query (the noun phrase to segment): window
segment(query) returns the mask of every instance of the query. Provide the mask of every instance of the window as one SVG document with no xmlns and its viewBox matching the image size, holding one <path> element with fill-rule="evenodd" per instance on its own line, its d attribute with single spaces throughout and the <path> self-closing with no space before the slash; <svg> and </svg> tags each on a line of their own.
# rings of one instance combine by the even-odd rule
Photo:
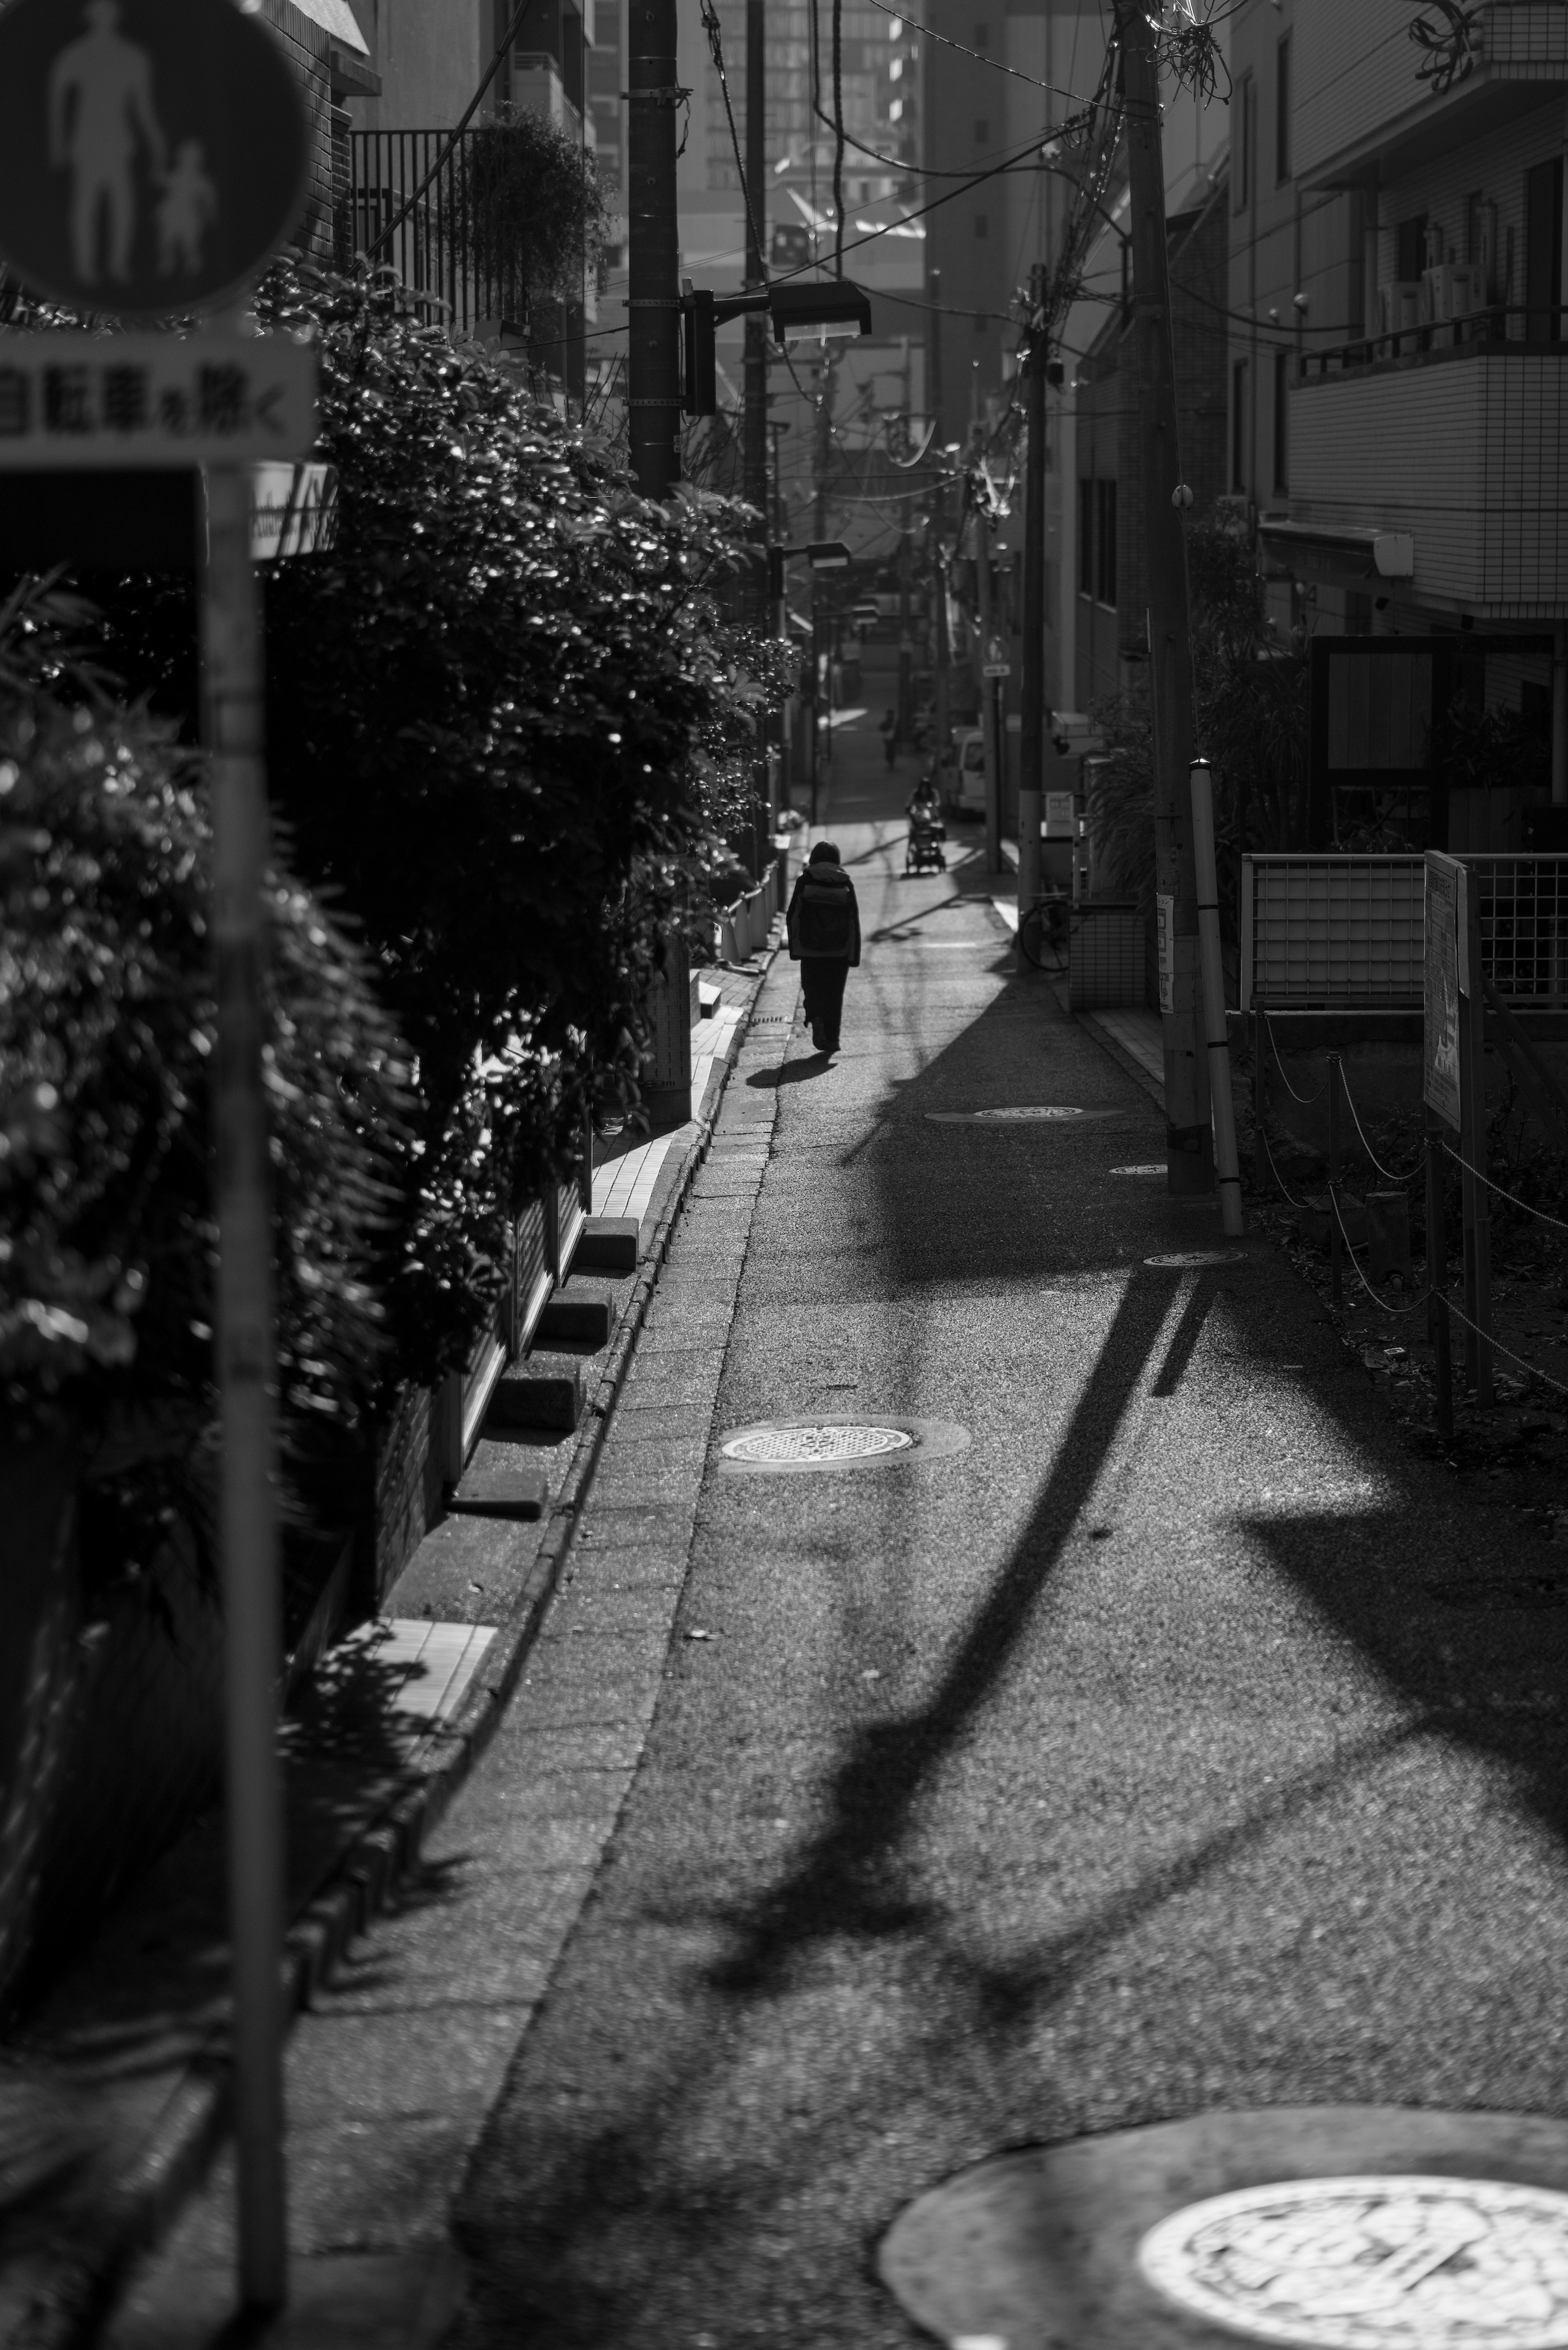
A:
<svg viewBox="0 0 1568 2350">
<path fill-rule="evenodd" d="M 1244 359 L 1232 363 L 1231 434 L 1231 486 L 1233 492 L 1244 492 L 1248 489 L 1246 459 L 1247 452 L 1247 413 L 1250 392 L 1250 363 Z"/>
<path fill-rule="evenodd" d="M 1080 477 L 1078 484 L 1077 582 L 1079 593 L 1086 597 L 1094 593 L 1094 482 L 1089 478 Z"/>
<path fill-rule="evenodd" d="M 974 217 L 974 234 L 977 239 L 988 238 L 989 229 L 988 214 L 977 213 Z"/>
<path fill-rule="evenodd" d="M 1235 122 L 1236 153 L 1232 199 L 1233 210 L 1241 213 L 1249 208 L 1252 200 L 1253 150 L 1255 141 L 1255 86 L 1251 74 L 1243 76 L 1237 88 Z"/>
<path fill-rule="evenodd" d="M 1525 173 L 1525 214 L 1526 338 L 1534 341 L 1554 341 L 1560 338 L 1563 266 L 1563 160 L 1559 156 Z"/>
<path fill-rule="evenodd" d="M 1277 351 L 1273 360 L 1273 486 L 1276 491 L 1288 491 L 1288 387 L 1293 355 L 1286 351 Z"/>
<path fill-rule="evenodd" d="M 1290 76 L 1291 36 L 1287 33 L 1279 39 L 1276 54 L 1275 107 L 1275 184 L 1282 184 L 1289 179 L 1291 172 L 1291 91 Z"/>
<path fill-rule="evenodd" d="M 1096 537 L 1095 593 L 1097 601 L 1113 607 L 1116 600 L 1116 484 L 1115 480 L 1097 480 L 1095 484 L 1096 502 Z"/>
</svg>

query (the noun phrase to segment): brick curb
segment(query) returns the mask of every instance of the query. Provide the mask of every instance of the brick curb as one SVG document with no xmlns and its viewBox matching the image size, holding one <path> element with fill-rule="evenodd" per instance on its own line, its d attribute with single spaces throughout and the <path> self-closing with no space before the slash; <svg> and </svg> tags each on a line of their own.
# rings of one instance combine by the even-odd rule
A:
<svg viewBox="0 0 1568 2350">
<path fill-rule="evenodd" d="M 498 1631 L 454 1721 L 444 1731 L 450 1751 L 437 1768 L 397 1798 L 345 1848 L 326 1883 L 289 1928 L 285 1944 L 286 1994 L 289 2016 L 308 2006 L 352 1941 L 365 1931 L 417 1860 L 422 1838 L 439 1822 L 490 1743 L 534 1644 L 564 1567 L 677 1218 L 709 1149 L 723 1097 L 782 941 L 767 947 L 751 999 L 727 1045 L 711 1100 L 660 1210 L 649 1252 L 637 1273 L 526 1585 Z M 231 2129 L 226 2025 L 219 2024 L 190 2063 L 133 2165 L 108 2189 L 105 2238 L 84 2261 L 42 2262 L 24 2285 L 30 2308 L 0 2298 L 0 2334 L 9 2350 L 90 2350 L 134 2263 L 157 2247 L 202 2182 Z"/>
</svg>

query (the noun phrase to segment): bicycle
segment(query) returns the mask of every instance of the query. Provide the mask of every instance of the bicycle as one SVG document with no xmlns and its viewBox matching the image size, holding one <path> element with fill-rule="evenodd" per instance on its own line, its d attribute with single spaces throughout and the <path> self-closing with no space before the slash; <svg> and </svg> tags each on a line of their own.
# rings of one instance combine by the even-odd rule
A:
<svg viewBox="0 0 1568 2350">
<path fill-rule="evenodd" d="M 1020 951 L 1033 968 L 1063 972 L 1066 969 L 1070 919 L 1069 901 L 1064 892 L 1043 892 L 1020 917 L 1017 935 Z"/>
</svg>

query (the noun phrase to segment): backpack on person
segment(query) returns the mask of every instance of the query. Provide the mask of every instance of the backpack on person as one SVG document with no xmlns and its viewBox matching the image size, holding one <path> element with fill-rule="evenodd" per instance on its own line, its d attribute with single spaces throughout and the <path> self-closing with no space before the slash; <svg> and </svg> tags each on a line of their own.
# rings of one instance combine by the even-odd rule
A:
<svg viewBox="0 0 1568 2350">
<path fill-rule="evenodd" d="M 854 943 L 855 912 L 852 892 L 835 868 L 825 868 L 836 877 L 830 881 L 818 879 L 808 865 L 794 903 L 790 951 L 795 957 L 850 958 Z"/>
</svg>

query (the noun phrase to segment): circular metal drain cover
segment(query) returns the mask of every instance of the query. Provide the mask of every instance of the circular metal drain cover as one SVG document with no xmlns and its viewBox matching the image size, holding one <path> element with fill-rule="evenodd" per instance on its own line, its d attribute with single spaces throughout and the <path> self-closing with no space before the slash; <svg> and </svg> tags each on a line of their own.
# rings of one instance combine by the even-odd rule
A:
<svg viewBox="0 0 1568 2350">
<path fill-rule="evenodd" d="M 1144 1260 L 1147 1265 L 1161 1268 L 1187 1269 L 1226 1264 L 1244 1261 L 1242 1252 L 1234 1250 L 1172 1252 L 1152 1255 Z"/>
<path fill-rule="evenodd" d="M 825 1415 L 784 1419 L 731 1429 L 721 1437 L 718 1447 L 721 1468 L 734 1474 L 764 1474 L 875 1469 L 957 1453 L 969 1446 L 969 1432 L 955 1423 L 894 1415 L 857 1419 Z"/>
<path fill-rule="evenodd" d="M 964 1111 L 929 1111 L 924 1114 L 929 1122 L 994 1126 L 1059 1123 L 1116 1115 L 1113 1110 L 1059 1105 L 1014 1105 Z"/>
<path fill-rule="evenodd" d="M 730 1439 L 721 1448 L 724 1458 L 757 1464 L 809 1466 L 891 1454 L 911 1449 L 916 1440 L 902 1428 L 823 1423 L 766 1429 Z"/>
<path fill-rule="evenodd" d="M 1323 2350 L 1568 2350 L 1568 2196 L 1546 2188 L 1438 2176 L 1372 2175 L 1293 2180 L 1222 2194 L 1189 2206 L 1156 2224 L 1140 2241 L 1137 2259 L 1145 2277 L 1177 2305 L 1252 2340 Z"/>
</svg>

